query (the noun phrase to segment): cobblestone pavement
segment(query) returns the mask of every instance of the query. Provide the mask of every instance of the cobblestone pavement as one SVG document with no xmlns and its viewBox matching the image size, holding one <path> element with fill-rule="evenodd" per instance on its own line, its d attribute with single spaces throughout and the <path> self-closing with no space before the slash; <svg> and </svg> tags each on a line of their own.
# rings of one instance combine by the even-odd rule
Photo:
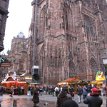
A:
<svg viewBox="0 0 107 107">
<path fill-rule="evenodd" d="M 0 103 L 1 101 L 0 105 L 1 103 L 0 107 L 33 107 L 32 96 L 26 96 L 28 95 L 22 96 L 15 96 L 11 97 L 8 95 L 2 95 L 4 96 L 0 96 Z M 39 107 L 56 107 L 56 97 L 55 97 L 51 95 L 44 95 L 40 96 L 40 102 Z M 106 99 L 107 98 L 103 97 L 103 103 L 102 107 L 106 107 Z M 88 106 L 82 103 L 81 104 L 80 102 L 79 107 L 86 107 Z M 74 99 L 77 103 L 78 100 L 78 98 L 76 95 Z"/>
</svg>

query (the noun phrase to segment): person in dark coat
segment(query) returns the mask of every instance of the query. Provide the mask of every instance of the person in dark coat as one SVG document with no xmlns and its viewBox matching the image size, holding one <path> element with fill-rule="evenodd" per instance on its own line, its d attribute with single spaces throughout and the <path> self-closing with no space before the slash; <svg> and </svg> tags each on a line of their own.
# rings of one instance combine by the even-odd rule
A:
<svg viewBox="0 0 107 107">
<path fill-rule="evenodd" d="M 35 87 L 33 95 L 33 100 L 32 98 L 34 105 L 34 107 L 37 107 L 37 105 L 39 102 L 39 93 L 37 88 Z"/>
<path fill-rule="evenodd" d="M 57 107 L 62 107 L 63 102 L 67 100 L 68 98 L 67 94 L 67 90 L 66 89 L 62 89 L 61 93 L 58 95 L 57 100 Z"/>
<path fill-rule="evenodd" d="M 79 107 L 77 103 L 73 100 L 71 99 L 69 99 L 65 101 L 62 105 L 62 107 Z"/>
<path fill-rule="evenodd" d="M 95 88 L 92 88 L 91 92 L 92 90 L 92 93 L 90 93 L 90 96 L 87 96 L 84 101 L 85 104 L 88 104 L 88 107 L 101 107 L 101 106 L 103 102 L 102 98 L 98 96 L 101 95 L 99 93 L 99 89 Z"/>
</svg>

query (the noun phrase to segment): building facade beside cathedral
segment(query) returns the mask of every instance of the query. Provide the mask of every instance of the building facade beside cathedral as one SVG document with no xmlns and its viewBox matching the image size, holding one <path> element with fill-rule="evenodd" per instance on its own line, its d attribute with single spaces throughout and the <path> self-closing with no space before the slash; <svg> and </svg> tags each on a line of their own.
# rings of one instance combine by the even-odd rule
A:
<svg viewBox="0 0 107 107">
<path fill-rule="evenodd" d="M 56 84 L 56 83 L 74 75 L 77 76 L 82 79 L 87 80 L 94 80 L 96 71 L 101 70 L 103 70 L 102 58 L 104 54 L 105 51 L 106 53 L 107 41 L 107 29 L 106 31 L 107 25 L 107 5 L 106 0 L 33 0 L 32 5 L 33 9 L 32 16 L 32 20 L 30 28 L 31 35 L 30 44 L 30 53 L 31 63 L 33 60 L 32 66 L 35 65 L 39 65 L 39 70 L 41 78 L 42 83 Z"/>
<path fill-rule="evenodd" d="M 3 51 L 4 47 L 3 41 L 4 41 L 5 32 L 6 22 L 8 15 L 8 10 L 9 0 L 0 0 L 0 52 Z M 1 63 L 0 65 L 0 82 L 2 80 L 4 76 L 6 71 L 7 71 L 7 68 L 5 68 L 1 67 Z M 0 55 L 0 57 L 1 57 L 1 56 Z"/>
<path fill-rule="evenodd" d="M 8 68 L 8 72 L 16 72 L 17 75 L 21 75 L 25 73 L 27 73 L 28 69 L 28 62 L 27 47 L 27 37 L 26 39 L 24 35 L 21 31 L 17 36 L 12 39 L 11 45 L 11 49 L 8 54 L 10 60 L 12 64 L 13 65 Z"/>
<path fill-rule="evenodd" d="M 4 48 L 3 42 L 4 38 L 5 32 L 6 21 L 8 16 L 7 17 L 8 13 L 8 10 L 9 0 L 0 0 L 0 53 Z"/>
</svg>

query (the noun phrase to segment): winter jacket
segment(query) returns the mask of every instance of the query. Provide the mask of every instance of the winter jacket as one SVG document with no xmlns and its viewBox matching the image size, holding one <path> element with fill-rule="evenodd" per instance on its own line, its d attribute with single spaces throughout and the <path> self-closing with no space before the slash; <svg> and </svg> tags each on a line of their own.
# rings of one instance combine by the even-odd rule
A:
<svg viewBox="0 0 107 107">
<path fill-rule="evenodd" d="M 65 101 L 62 105 L 62 107 L 79 107 L 77 103 L 71 99 L 69 99 Z"/>
<path fill-rule="evenodd" d="M 84 101 L 85 104 L 88 104 L 88 107 L 101 107 L 101 106 L 103 102 L 101 98 L 100 99 L 99 95 L 90 95 L 89 97 L 88 95 Z"/>
<path fill-rule="evenodd" d="M 87 95 L 88 94 L 87 89 L 85 86 L 83 89 L 83 95 Z"/>
<path fill-rule="evenodd" d="M 63 102 L 67 100 L 68 99 L 67 94 L 67 92 L 65 91 L 63 91 L 58 95 L 57 100 L 57 107 L 62 107 Z"/>
<path fill-rule="evenodd" d="M 38 89 L 34 90 L 33 99 L 32 99 L 34 103 L 39 103 L 39 94 L 37 90 Z"/>
<path fill-rule="evenodd" d="M 77 94 L 80 95 L 84 94 L 83 93 L 83 89 L 79 87 L 77 90 Z"/>
</svg>

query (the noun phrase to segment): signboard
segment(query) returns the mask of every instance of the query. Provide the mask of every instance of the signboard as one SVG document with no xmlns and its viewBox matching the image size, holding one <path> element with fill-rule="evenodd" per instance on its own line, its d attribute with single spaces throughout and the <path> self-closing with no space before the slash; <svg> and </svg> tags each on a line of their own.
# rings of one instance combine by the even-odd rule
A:
<svg viewBox="0 0 107 107">
<path fill-rule="evenodd" d="M 103 59 L 103 64 L 106 64 L 107 66 L 107 59 Z"/>
<path fill-rule="evenodd" d="M 11 65 L 11 63 L 2 63 L 1 62 L 0 67 L 10 67 Z"/>
<path fill-rule="evenodd" d="M 39 66 L 35 66 L 35 64 L 32 68 L 32 75 L 37 74 L 39 74 Z"/>
</svg>

